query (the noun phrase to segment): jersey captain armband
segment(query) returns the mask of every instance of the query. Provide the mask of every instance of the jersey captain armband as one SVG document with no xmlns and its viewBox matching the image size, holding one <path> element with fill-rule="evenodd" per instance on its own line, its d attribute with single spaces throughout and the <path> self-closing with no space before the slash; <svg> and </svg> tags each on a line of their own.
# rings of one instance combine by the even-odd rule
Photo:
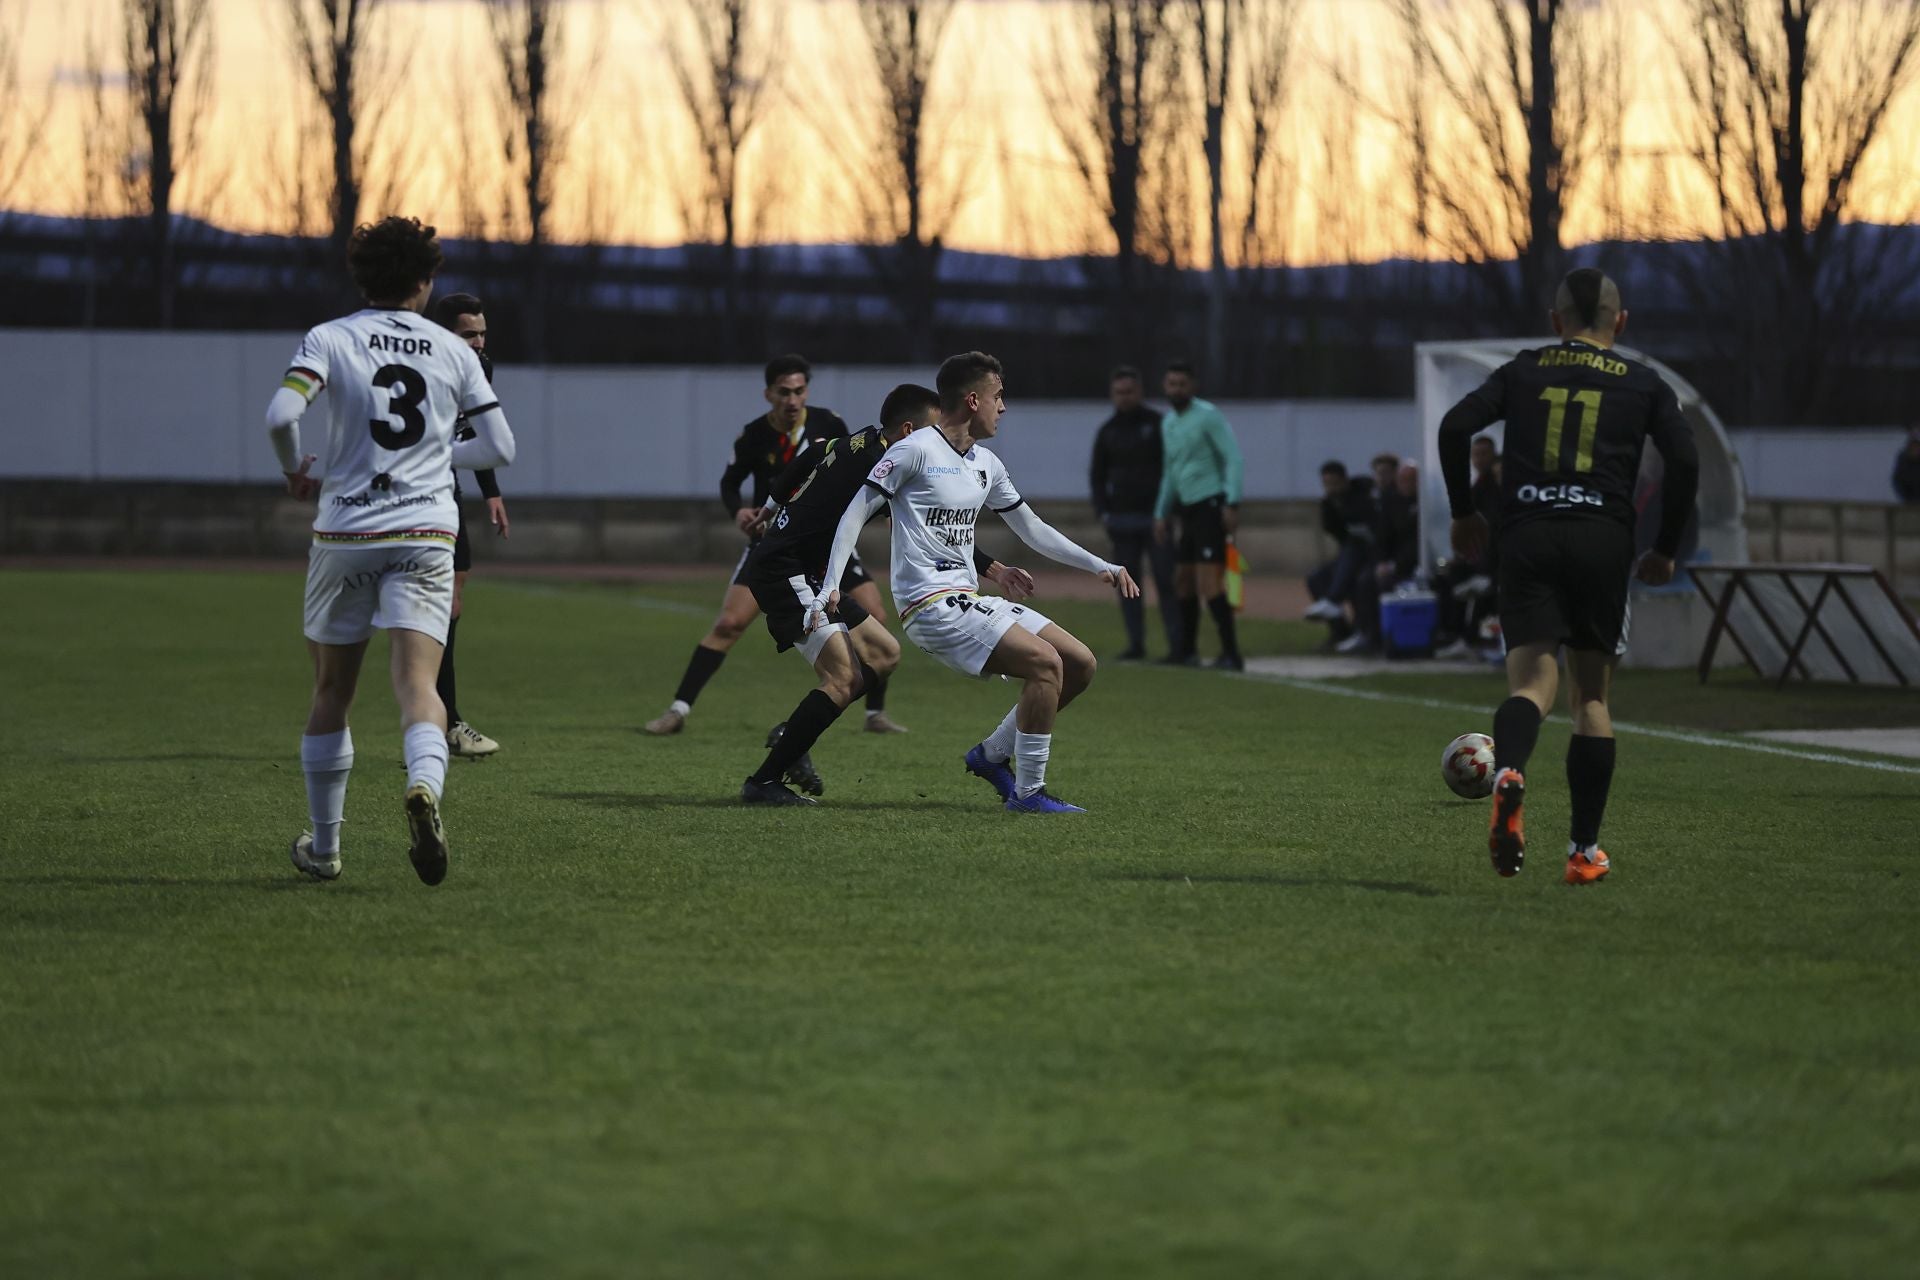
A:
<svg viewBox="0 0 1920 1280">
<path fill-rule="evenodd" d="M 288 368 L 281 384 L 282 388 L 297 393 L 305 400 L 310 403 L 325 386 L 325 379 L 318 373 L 302 367 L 296 366 Z"/>
</svg>

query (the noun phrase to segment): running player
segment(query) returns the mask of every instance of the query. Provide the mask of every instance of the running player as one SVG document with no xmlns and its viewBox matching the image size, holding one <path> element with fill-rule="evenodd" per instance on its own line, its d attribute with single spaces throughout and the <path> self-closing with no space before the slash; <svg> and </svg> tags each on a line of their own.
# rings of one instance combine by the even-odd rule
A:
<svg viewBox="0 0 1920 1280">
<path fill-rule="evenodd" d="M 892 515 L 891 588 L 907 634 L 924 652 L 965 675 L 1000 674 L 1024 681 L 1020 701 L 988 738 L 966 753 L 966 768 L 992 783 L 1010 811 L 1044 813 L 1085 812 L 1048 795 L 1044 783 L 1056 713 L 1088 687 L 1097 667 L 1088 647 L 1042 615 L 1022 605 L 980 599 L 972 554 L 979 511 L 989 504 L 1028 546 L 1056 561 L 1093 573 L 1131 599 L 1140 593 L 1124 567 L 1107 563 L 1056 532 L 1025 505 L 997 456 L 975 442 L 993 438 L 1005 406 L 1001 363 L 990 355 L 975 351 L 949 357 L 937 374 L 940 414 L 936 428 L 912 433 L 889 449 L 867 475 L 868 487 L 853 500 L 839 523 L 823 582 L 836 583 L 868 518 L 890 503 Z M 810 611 L 809 626 L 824 625 L 841 598 L 836 589 Z"/>
<path fill-rule="evenodd" d="M 329 881 L 341 872 L 340 831 L 353 752 L 348 716 L 369 638 L 376 628 L 389 632 L 392 682 L 401 713 L 408 784 L 404 799 L 412 864 L 423 883 L 436 886 L 448 872 L 448 850 L 439 809 L 449 754 L 445 710 L 434 687 L 452 608 L 456 530 L 452 468 L 484 469 L 510 464 L 516 444 L 473 349 L 422 318 L 442 256 L 433 228 L 406 217 L 357 227 L 350 240 L 347 263 L 368 307 L 309 331 L 267 410 L 267 427 L 293 497 L 320 496 L 307 577 L 304 629 L 315 671 L 315 690 L 301 750 L 313 830 L 292 842 L 291 861 L 303 873 Z M 309 473 L 318 456 L 301 454 L 299 418 L 323 386 L 332 393 L 322 480 Z M 456 443 L 453 426 L 464 415 L 476 437 Z"/>
<path fill-rule="evenodd" d="M 451 755 L 482 759 L 498 751 L 500 744 L 467 723 L 458 710 L 455 645 L 463 608 L 463 589 L 472 565 L 471 544 L 461 502 L 463 497 L 456 469 L 453 494 L 459 524 L 454 553 L 454 596 L 446 643 L 436 687 L 446 709 L 449 725 L 448 739 Z M 488 328 L 482 302 L 476 295 L 455 292 L 439 299 L 432 308 L 435 320 L 475 350 L 489 384 L 493 377 L 493 366 L 486 348 Z M 481 469 L 474 474 L 488 511 L 490 525 L 498 537 L 508 538 L 510 526 L 506 506 L 492 469 Z M 456 423 L 456 439 L 471 439 L 473 432 L 463 419 Z"/>
<path fill-rule="evenodd" d="M 670 735 L 681 731 L 700 692 L 759 611 L 743 577 L 759 514 L 774 478 L 797 458 L 831 439 L 848 437 L 847 424 L 830 410 L 808 404 L 811 366 L 802 356 L 790 354 L 770 361 L 765 368 L 765 396 L 771 410 L 747 424 L 735 442 L 732 460 L 720 479 L 721 501 L 737 525 L 749 538 L 713 626 L 696 646 L 669 708 L 644 726 L 649 734 Z M 878 591 L 855 556 L 843 585 L 870 615 L 884 619 L 885 611 Z M 867 692 L 867 730 L 891 734 L 906 731 L 885 716 L 885 680 Z M 751 476 L 754 487 L 752 506 L 744 501 L 740 485 Z"/>
<path fill-rule="evenodd" d="M 843 440 L 828 440 L 820 450 L 799 457 L 774 483 L 760 522 L 772 526 L 751 553 L 744 574 L 780 651 L 797 647 L 812 664 L 821 681 L 781 726 L 761 767 L 742 787 L 742 800 L 748 803 L 791 805 L 813 803 L 782 785 L 783 777 L 818 795 L 821 781 L 808 756 L 811 748 L 861 689 L 891 672 L 899 661 L 899 642 L 852 598 L 842 603 L 838 619 L 808 632 L 805 615 L 816 598 L 840 518 L 860 490 L 873 463 L 907 434 L 934 421 L 939 410 L 936 391 L 905 383 L 891 390 L 881 408 L 879 423 Z M 1023 599 L 1033 588 L 1032 576 L 994 561 L 976 548 L 972 558 L 984 577 L 1001 585 L 1011 600 Z"/>
<path fill-rule="evenodd" d="M 1570 272 L 1558 288 L 1551 320 L 1560 344 L 1520 353 L 1445 414 L 1440 427 L 1440 457 L 1452 512 L 1452 548 L 1466 559 L 1484 555 L 1491 535 L 1488 521 L 1474 507 L 1468 464 L 1474 432 L 1504 418 L 1503 478 L 1498 527 L 1498 593 L 1510 694 L 1494 716 L 1495 776 L 1489 847 L 1494 869 L 1504 877 L 1518 874 L 1524 859 L 1524 773 L 1544 715 L 1556 698 L 1558 649 L 1566 647 L 1574 728 L 1566 759 L 1572 817 L 1565 882 L 1586 885 L 1607 876 L 1611 863 L 1597 843 L 1617 754 L 1607 700 L 1614 668 L 1627 643 L 1629 578 L 1660 586 L 1671 580 L 1678 546 L 1693 509 L 1699 465 L 1692 434 L 1672 389 L 1654 370 L 1610 350 L 1628 321 L 1616 284 L 1596 268 Z M 1644 444 L 1650 436 L 1664 460 L 1661 518 L 1651 549 L 1636 560 L 1634 490 Z"/>
</svg>

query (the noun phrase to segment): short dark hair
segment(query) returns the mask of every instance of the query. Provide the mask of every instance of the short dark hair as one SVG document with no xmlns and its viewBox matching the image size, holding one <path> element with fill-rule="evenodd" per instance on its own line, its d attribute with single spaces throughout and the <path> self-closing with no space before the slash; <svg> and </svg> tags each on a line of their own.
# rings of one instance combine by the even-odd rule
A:
<svg viewBox="0 0 1920 1280">
<path fill-rule="evenodd" d="M 1472 446 L 1484 443 L 1490 446 L 1497 446 L 1497 442 L 1493 436 L 1489 434 L 1481 434 L 1473 437 L 1471 442 Z"/>
<path fill-rule="evenodd" d="M 1167 363 L 1165 367 L 1165 373 L 1170 374 L 1176 373 L 1183 374 L 1191 378 L 1197 378 L 1193 364 L 1186 360 L 1175 360 Z"/>
<path fill-rule="evenodd" d="M 1389 464 L 1397 469 L 1402 460 L 1399 455 L 1389 452 L 1383 452 L 1375 455 L 1370 462 L 1370 469 L 1384 464 Z"/>
<path fill-rule="evenodd" d="M 1348 475 L 1348 469 L 1342 461 L 1336 460 L 1330 460 L 1323 463 L 1320 469 L 1320 475 L 1335 474 L 1343 478 Z"/>
<path fill-rule="evenodd" d="M 918 384 L 900 384 L 888 393 L 880 409 L 880 429 L 884 432 L 892 431 L 909 417 L 917 417 L 926 410 L 938 408 L 940 401 L 938 393 L 932 389 Z"/>
<path fill-rule="evenodd" d="M 1571 271 L 1563 279 L 1556 292 L 1554 308 L 1564 326 L 1584 331 L 1611 330 L 1622 307 L 1618 286 L 1599 268 L 1587 267 Z"/>
<path fill-rule="evenodd" d="M 936 379 L 940 405 L 943 412 L 951 412 L 958 409 L 967 394 L 975 390 L 991 375 L 1003 375 L 1002 363 L 992 355 L 979 351 L 970 351 L 948 357 L 940 366 Z"/>
<path fill-rule="evenodd" d="M 1142 381 L 1142 376 L 1138 368 L 1129 364 L 1121 364 L 1114 367 L 1110 373 L 1109 384 L 1125 380 Z"/>
<path fill-rule="evenodd" d="M 811 377 L 811 364 L 802 356 L 794 352 L 771 359 L 765 366 L 764 387 L 771 387 L 782 378 L 796 373 L 805 377 L 810 385 Z"/>
<path fill-rule="evenodd" d="M 390 216 L 379 222 L 357 225 L 350 238 L 347 251 L 348 268 L 364 297 L 376 303 L 410 298 L 423 281 L 431 280 L 444 262 L 435 227 L 422 224 L 418 219 Z"/>
<path fill-rule="evenodd" d="M 459 316 L 470 314 L 484 315 L 484 307 L 480 298 L 472 293 L 457 292 L 437 298 L 433 304 L 432 318 L 444 327 L 451 329 Z"/>
</svg>

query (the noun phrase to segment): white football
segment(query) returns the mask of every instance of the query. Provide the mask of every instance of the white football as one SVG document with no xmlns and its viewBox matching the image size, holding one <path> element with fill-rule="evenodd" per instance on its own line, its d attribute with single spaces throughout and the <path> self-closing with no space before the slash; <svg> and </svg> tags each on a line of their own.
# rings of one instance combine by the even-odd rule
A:
<svg viewBox="0 0 1920 1280">
<path fill-rule="evenodd" d="M 1494 769 L 1494 741 L 1484 733 L 1467 733 L 1456 738 L 1446 747 L 1442 762 L 1443 778 L 1450 789 L 1462 798 L 1481 799 L 1491 794 Z"/>
</svg>

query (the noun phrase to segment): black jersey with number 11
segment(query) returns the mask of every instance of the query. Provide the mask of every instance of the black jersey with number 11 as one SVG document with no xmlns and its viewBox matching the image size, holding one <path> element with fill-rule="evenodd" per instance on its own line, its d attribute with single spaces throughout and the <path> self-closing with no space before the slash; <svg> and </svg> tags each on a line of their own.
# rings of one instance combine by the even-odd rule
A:
<svg viewBox="0 0 1920 1280">
<path fill-rule="evenodd" d="M 1557 345 L 1521 352 L 1449 411 L 1441 425 L 1441 457 L 1453 515 L 1461 519 L 1474 513 L 1467 466 L 1472 434 L 1495 422 L 1505 420 L 1499 529 L 1503 532 L 1538 518 L 1588 518 L 1610 520 L 1632 527 L 1636 519 L 1634 497 L 1644 443 L 1651 437 L 1667 468 L 1667 488 L 1685 500 L 1664 503 L 1655 549 L 1673 556 L 1690 510 L 1698 465 L 1691 429 L 1669 384 L 1649 366 L 1588 342 L 1566 341 Z"/>
</svg>

